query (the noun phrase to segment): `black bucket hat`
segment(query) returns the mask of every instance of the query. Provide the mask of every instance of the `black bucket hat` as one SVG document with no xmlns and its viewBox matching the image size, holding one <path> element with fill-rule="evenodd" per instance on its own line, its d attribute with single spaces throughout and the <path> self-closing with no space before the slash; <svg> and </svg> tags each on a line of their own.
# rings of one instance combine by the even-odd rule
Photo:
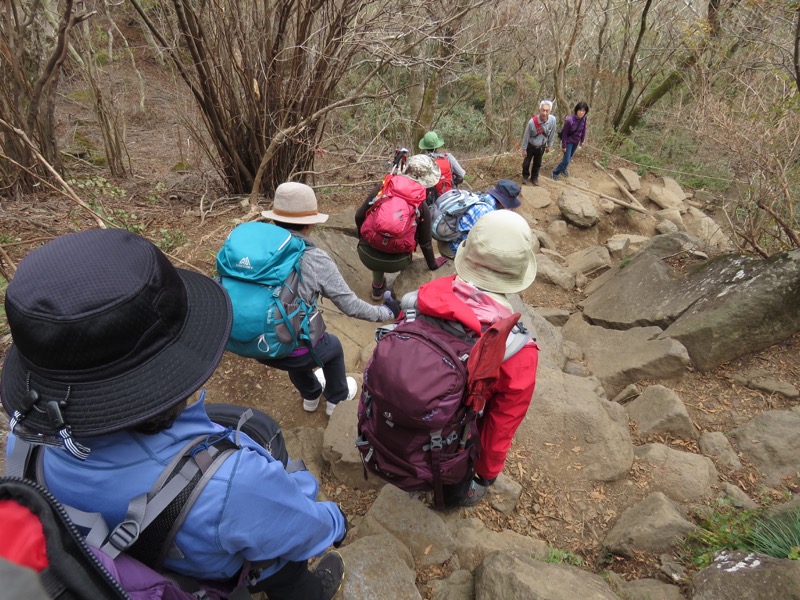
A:
<svg viewBox="0 0 800 600">
<path fill-rule="evenodd" d="M 13 339 L 0 379 L 0 394 L 4 409 L 24 431 L 47 436 L 60 435 L 69 450 L 71 437 L 84 438 L 110 433 L 145 422 L 189 397 L 209 378 L 220 361 L 230 332 L 232 313 L 227 293 L 213 280 L 201 274 L 175 268 L 158 248 L 148 241 L 123 229 L 85 231 L 60 237 L 25 256 L 6 291 L 5 308 Z"/>
</svg>

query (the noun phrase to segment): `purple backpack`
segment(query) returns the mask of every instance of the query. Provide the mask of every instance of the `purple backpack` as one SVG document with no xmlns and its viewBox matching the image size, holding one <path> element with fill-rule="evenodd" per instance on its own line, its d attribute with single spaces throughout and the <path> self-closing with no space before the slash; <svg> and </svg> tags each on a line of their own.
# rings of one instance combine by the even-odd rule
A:
<svg viewBox="0 0 800 600">
<path fill-rule="evenodd" d="M 469 410 L 463 402 L 467 381 L 466 361 L 474 342 L 446 332 L 425 319 L 415 318 L 403 322 L 382 336 L 365 370 L 358 412 L 358 437 L 356 441 L 365 469 L 405 491 L 433 491 L 437 502 L 442 503 L 442 484 L 458 483 L 467 477 L 480 451 L 480 443 L 476 426 L 477 414 Z"/>
</svg>

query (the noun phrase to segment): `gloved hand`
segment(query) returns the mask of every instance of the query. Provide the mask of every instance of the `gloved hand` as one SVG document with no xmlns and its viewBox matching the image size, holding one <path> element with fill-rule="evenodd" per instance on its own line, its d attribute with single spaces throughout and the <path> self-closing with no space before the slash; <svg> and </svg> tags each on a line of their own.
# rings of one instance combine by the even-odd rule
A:
<svg viewBox="0 0 800 600">
<path fill-rule="evenodd" d="M 333 543 L 334 548 L 339 548 L 344 541 L 347 535 L 349 528 L 349 523 L 347 518 L 345 514 L 341 510 L 344 520 L 344 535 L 338 540 Z"/>
<path fill-rule="evenodd" d="M 394 317 L 394 318 L 398 318 L 400 314 L 401 310 L 401 306 L 400 301 L 394 298 L 391 291 L 387 290 L 384 294 L 384 306 L 390 309 Z"/>
<path fill-rule="evenodd" d="M 434 262 L 435 266 L 429 269 L 433 271 L 436 270 L 446 263 L 448 260 L 448 258 L 444 256 L 439 256 L 441 257 L 436 258 Z"/>
</svg>

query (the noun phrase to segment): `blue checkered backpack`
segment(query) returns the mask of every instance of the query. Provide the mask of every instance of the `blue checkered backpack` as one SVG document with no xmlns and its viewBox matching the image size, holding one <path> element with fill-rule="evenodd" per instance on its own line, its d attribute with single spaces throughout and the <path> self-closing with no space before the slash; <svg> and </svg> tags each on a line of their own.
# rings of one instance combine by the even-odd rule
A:
<svg viewBox="0 0 800 600">
<path fill-rule="evenodd" d="M 286 357 L 301 344 L 308 347 L 314 356 L 313 347 L 324 331 L 324 323 L 316 307 L 316 298 L 309 304 L 298 293 L 303 255 L 310 242 L 299 236 L 274 224 L 252 222 L 240 225 L 233 229 L 217 255 L 216 266 L 221 283 L 230 296 L 233 312 L 233 324 L 226 350 L 245 357 L 260 359 L 278 359 Z"/>
</svg>

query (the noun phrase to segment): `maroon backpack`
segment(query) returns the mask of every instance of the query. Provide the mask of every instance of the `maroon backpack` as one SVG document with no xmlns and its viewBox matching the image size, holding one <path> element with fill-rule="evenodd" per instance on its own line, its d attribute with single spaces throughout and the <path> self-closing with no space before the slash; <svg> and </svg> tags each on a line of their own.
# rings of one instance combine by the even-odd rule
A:
<svg viewBox="0 0 800 600">
<path fill-rule="evenodd" d="M 379 329 L 377 346 L 365 369 L 358 411 L 358 437 L 356 446 L 362 457 L 366 475 L 371 473 L 405 491 L 433 491 L 436 504 L 443 507 L 442 485 L 462 482 L 471 472 L 481 450 L 477 421 L 486 398 L 476 398 L 467 390 L 474 381 L 469 377 L 467 365 L 471 352 L 481 350 L 483 355 L 495 354 L 495 375 L 502 361 L 519 351 L 530 338 L 516 314 L 504 320 L 505 334 L 487 337 L 498 352 L 487 352 L 486 344 L 476 344 L 479 338 L 458 323 L 417 314 L 414 308 L 394 327 L 390 326 Z M 476 381 L 472 389 L 488 394 L 489 388 Z"/>
<path fill-rule="evenodd" d="M 416 230 L 419 206 L 426 199 L 426 190 L 422 185 L 407 177 L 390 173 L 385 177 L 381 188 L 368 209 L 360 233 L 363 240 L 372 247 L 383 252 L 395 254 L 412 253 L 416 247 Z"/>
</svg>

